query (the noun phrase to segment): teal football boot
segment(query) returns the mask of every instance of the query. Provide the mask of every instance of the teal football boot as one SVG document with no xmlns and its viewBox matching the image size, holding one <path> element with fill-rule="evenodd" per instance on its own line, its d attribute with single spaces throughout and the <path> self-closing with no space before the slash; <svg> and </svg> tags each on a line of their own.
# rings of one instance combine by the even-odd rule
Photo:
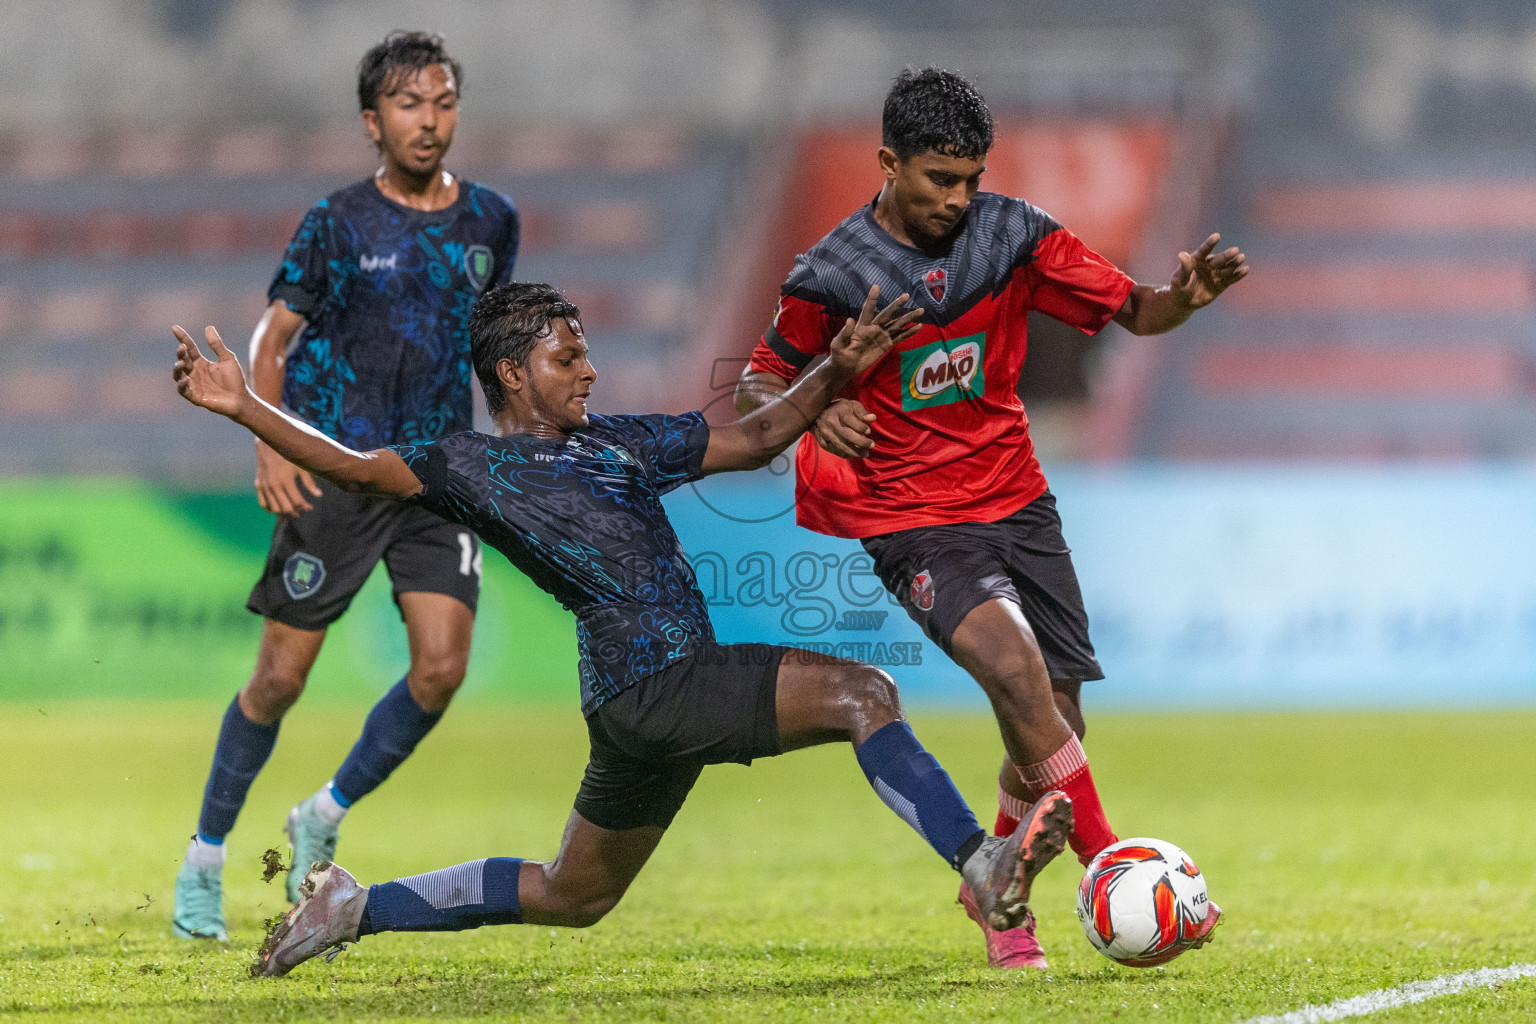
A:
<svg viewBox="0 0 1536 1024">
<path fill-rule="evenodd" d="M 298 903 L 301 897 L 300 887 L 314 864 L 333 862 L 338 840 L 338 827 L 325 822 L 315 810 L 316 796 L 312 796 L 290 811 L 285 829 L 292 848 L 292 862 L 286 878 L 286 892 L 290 903 Z"/>
<path fill-rule="evenodd" d="M 173 931 L 179 937 L 185 939 L 209 939 L 223 942 L 228 940 L 222 908 L 222 865 L 203 868 L 194 867 L 184 860 L 177 874 L 174 893 Z"/>
</svg>

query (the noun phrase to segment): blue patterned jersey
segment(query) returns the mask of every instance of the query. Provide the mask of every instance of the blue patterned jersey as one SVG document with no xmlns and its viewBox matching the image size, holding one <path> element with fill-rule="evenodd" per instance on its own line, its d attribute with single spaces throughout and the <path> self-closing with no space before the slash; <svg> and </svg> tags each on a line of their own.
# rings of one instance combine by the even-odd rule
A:
<svg viewBox="0 0 1536 1024">
<path fill-rule="evenodd" d="M 291 412 L 350 448 L 367 450 L 394 443 L 427 441 L 473 427 L 472 373 L 468 320 L 473 303 L 487 287 L 510 280 L 519 242 L 519 218 L 510 200 L 493 190 L 461 178 L 458 200 L 443 210 L 424 213 L 390 201 L 370 178 L 333 193 L 306 213 L 267 292 L 269 301 L 280 299 L 308 320 L 299 340 L 287 356 L 282 401 Z"/>
<path fill-rule="evenodd" d="M 710 431 L 700 412 L 683 415 L 590 416 L 590 425 L 562 439 L 547 440 L 520 433 L 502 437 L 475 432 L 458 433 L 429 444 L 394 446 L 425 487 L 415 501 L 446 519 L 468 526 L 576 616 L 583 714 L 714 637 L 703 595 L 660 500 L 662 494 L 700 476 Z"/>
</svg>

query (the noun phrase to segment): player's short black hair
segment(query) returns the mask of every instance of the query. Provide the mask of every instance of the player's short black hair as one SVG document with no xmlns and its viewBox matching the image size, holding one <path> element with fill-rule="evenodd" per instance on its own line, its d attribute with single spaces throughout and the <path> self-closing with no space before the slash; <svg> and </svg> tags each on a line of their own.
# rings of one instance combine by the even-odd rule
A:
<svg viewBox="0 0 1536 1024">
<path fill-rule="evenodd" d="M 479 298 L 472 309 L 469 322 L 472 361 L 486 398 L 488 410 L 493 415 L 500 413 L 506 403 L 496 368 L 500 360 L 507 359 L 519 367 L 525 364 L 537 338 L 550 328 L 551 321 L 557 318 L 580 320 L 580 310 L 551 285 L 539 283 L 510 282 L 490 289 Z"/>
<path fill-rule="evenodd" d="M 882 142 L 904 161 L 929 150 L 963 159 L 981 159 L 990 150 L 994 139 L 993 120 L 985 101 L 973 85 L 956 73 L 931 67 L 918 71 L 907 68 L 895 80 L 885 99 L 882 120 Z"/>
<path fill-rule="evenodd" d="M 451 73 L 457 95 L 463 96 L 463 73 L 459 62 L 448 54 L 441 36 L 420 31 L 395 31 L 386 36 L 384 41 L 368 50 L 358 65 L 357 91 L 361 110 L 376 110 L 379 96 L 392 94 L 404 82 L 426 67 L 439 64 L 445 65 Z"/>
</svg>

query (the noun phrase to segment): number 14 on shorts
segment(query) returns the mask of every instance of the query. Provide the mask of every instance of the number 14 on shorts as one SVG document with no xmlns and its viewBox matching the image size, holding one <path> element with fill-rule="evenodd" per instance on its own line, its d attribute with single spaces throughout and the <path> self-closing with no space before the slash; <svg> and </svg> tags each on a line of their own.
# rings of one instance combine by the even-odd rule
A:
<svg viewBox="0 0 1536 1024">
<path fill-rule="evenodd" d="M 477 577 L 482 577 L 482 552 L 468 531 L 457 533 L 460 549 L 460 566 L 459 571 L 461 575 L 468 576 L 472 573 Z"/>
</svg>

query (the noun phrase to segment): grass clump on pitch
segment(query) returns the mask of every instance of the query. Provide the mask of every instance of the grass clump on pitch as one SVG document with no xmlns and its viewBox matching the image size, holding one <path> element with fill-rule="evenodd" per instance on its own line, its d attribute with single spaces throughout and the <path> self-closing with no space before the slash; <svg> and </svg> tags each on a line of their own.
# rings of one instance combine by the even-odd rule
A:
<svg viewBox="0 0 1536 1024">
<path fill-rule="evenodd" d="M 957 878 L 872 795 L 848 750 L 832 747 L 741 767 L 710 768 L 655 857 L 614 915 L 587 932 L 524 927 L 370 938 L 329 965 L 317 960 L 278 982 L 245 978 L 263 920 L 284 907 L 280 879 L 263 884 L 262 852 L 275 844 L 287 808 L 326 779 L 354 737 L 364 710 L 295 710 L 235 832 L 225 880 L 231 945 L 179 942 L 169 936 L 171 882 L 194 820 L 219 708 L 168 703 L 154 706 L 3 706 L 0 777 L 0 1018 L 112 1020 L 501 1019 L 565 1021 L 1128 1020 L 1235 1022 L 1447 973 L 1536 961 L 1536 783 L 1529 752 L 1536 714 L 1232 716 L 1103 716 L 1092 719 L 1087 745 L 1112 819 L 1123 835 L 1150 834 L 1181 844 L 1199 861 L 1228 917 L 1212 946 L 1156 971 L 1118 969 L 1090 950 L 1071 911 L 1078 868 L 1066 860 L 1046 872 L 1034 900 L 1051 969 L 1047 974 L 988 971 L 978 933 L 953 901 Z M 344 823 L 339 860 L 367 883 L 487 855 L 549 856 L 572 802 L 585 756 L 585 734 L 575 712 L 462 703 L 397 774 Z M 919 716 L 915 727 L 989 824 L 998 746 L 994 724 L 981 717 Z M 1536 978 L 1365 1017 L 1369 1021 L 1524 1020 L 1536 1017 Z"/>
</svg>

